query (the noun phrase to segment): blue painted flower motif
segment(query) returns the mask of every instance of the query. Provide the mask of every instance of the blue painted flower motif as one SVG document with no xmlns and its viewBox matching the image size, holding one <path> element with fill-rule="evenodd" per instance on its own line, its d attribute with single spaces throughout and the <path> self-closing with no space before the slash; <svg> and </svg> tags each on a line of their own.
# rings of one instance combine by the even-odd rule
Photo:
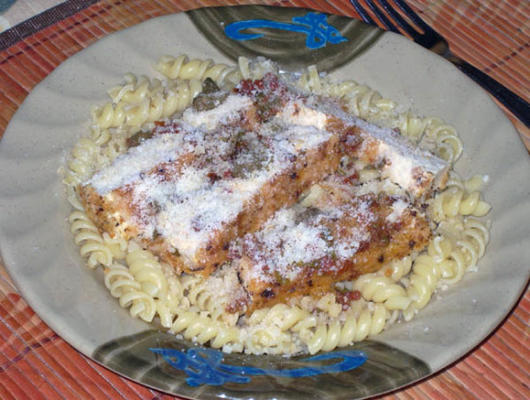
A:
<svg viewBox="0 0 530 400">
<path fill-rule="evenodd" d="M 260 33 L 249 34 L 251 33 L 241 33 L 242 30 L 252 28 L 270 28 L 302 33 L 307 34 L 306 47 L 313 49 L 325 47 L 327 43 L 335 44 L 343 42 L 348 40 L 340 34 L 338 30 L 327 22 L 327 16 L 321 13 L 309 12 L 306 15 L 292 18 L 292 23 L 286 23 L 268 20 L 258 19 L 234 22 L 225 27 L 225 34 L 229 37 L 235 40 L 250 40 L 259 38 L 264 35 Z"/>
<path fill-rule="evenodd" d="M 197 386 L 205 384 L 212 385 L 221 385 L 227 382 L 240 383 L 248 383 L 252 379 L 248 376 L 263 375 L 270 375 L 278 377 L 289 377 L 294 378 L 314 376 L 319 374 L 343 372 L 357 368 L 366 362 L 367 357 L 364 352 L 356 350 L 349 350 L 324 353 L 297 361 L 310 364 L 306 367 L 290 369 L 265 369 L 247 366 L 237 366 L 223 363 L 223 353 L 217 350 L 206 348 L 190 348 L 186 353 L 175 349 L 163 348 L 150 348 L 150 351 L 162 356 L 166 362 L 175 368 L 184 371 L 188 376 L 186 382 L 191 386 Z M 337 359 L 337 363 L 322 365 L 317 362 Z"/>
</svg>

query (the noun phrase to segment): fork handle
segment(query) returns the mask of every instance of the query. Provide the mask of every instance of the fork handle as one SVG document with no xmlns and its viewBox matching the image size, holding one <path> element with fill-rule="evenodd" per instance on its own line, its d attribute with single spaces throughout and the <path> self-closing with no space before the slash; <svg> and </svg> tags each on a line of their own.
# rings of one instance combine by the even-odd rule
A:
<svg viewBox="0 0 530 400">
<path fill-rule="evenodd" d="M 454 63 L 458 68 L 472 79 L 495 97 L 509 110 L 527 127 L 530 127 L 530 104 L 517 95 L 483 72 L 468 63 L 464 61 Z"/>
</svg>

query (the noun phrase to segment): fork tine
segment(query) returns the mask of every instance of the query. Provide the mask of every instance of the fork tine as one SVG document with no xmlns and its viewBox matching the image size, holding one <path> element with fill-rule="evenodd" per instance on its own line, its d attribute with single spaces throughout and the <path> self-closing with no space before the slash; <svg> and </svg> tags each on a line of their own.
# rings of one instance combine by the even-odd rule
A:
<svg viewBox="0 0 530 400">
<path fill-rule="evenodd" d="M 369 24 L 376 25 L 376 23 L 360 4 L 358 0 L 350 0 L 350 2 L 364 22 Z"/>
<path fill-rule="evenodd" d="M 370 9 L 376 16 L 385 28 L 387 30 L 399 33 L 395 26 L 392 23 L 386 16 L 372 1 L 373 0 L 365 0 L 365 2 Z"/>
<path fill-rule="evenodd" d="M 423 21 L 412 9 L 405 1 L 401 0 L 393 0 L 394 4 L 401 9 L 404 14 L 413 21 L 416 26 L 420 28 L 423 32 L 422 34 L 418 32 L 413 36 L 414 41 L 419 44 L 425 47 L 430 48 L 441 42 L 445 44 L 445 48 L 448 50 L 447 43 L 443 37 L 439 35 L 436 31 Z"/>
<path fill-rule="evenodd" d="M 388 2 L 387 0 L 377 0 L 380 4 L 382 8 L 386 11 L 397 25 L 411 38 L 415 39 L 420 33 L 403 18 Z M 397 5 L 399 6 L 398 1 L 394 0 Z M 411 20 L 415 21 L 411 16 Z"/>
<path fill-rule="evenodd" d="M 399 0 L 393 0 L 394 3 L 402 10 L 404 14 L 408 16 L 417 26 L 421 28 L 424 32 L 429 33 L 433 32 L 433 29 L 422 20 L 410 7 L 405 1 Z"/>
</svg>

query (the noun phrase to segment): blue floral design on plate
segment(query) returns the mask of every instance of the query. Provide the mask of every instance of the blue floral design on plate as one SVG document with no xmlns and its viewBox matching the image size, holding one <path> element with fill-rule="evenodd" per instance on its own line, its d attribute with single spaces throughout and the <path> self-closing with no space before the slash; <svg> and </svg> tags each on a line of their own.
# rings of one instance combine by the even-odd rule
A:
<svg viewBox="0 0 530 400">
<path fill-rule="evenodd" d="M 248 366 L 236 366 L 223 363 L 223 353 L 217 350 L 199 347 L 189 349 L 185 352 L 168 348 L 150 348 L 151 351 L 162 356 L 166 362 L 175 368 L 184 371 L 188 376 L 186 382 L 191 386 L 197 386 L 205 384 L 212 385 L 221 385 L 228 382 L 241 383 L 248 383 L 252 379 L 248 376 L 263 375 L 269 375 L 279 377 L 289 377 L 293 378 L 308 377 L 323 374 L 350 371 L 364 364 L 368 358 L 364 352 L 356 350 L 348 350 L 325 353 L 320 354 L 300 360 L 300 362 L 311 364 L 306 367 L 290 369 L 265 369 Z M 314 363 L 327 360 L 338 360 L 335 364 L 319 365 Z"/>
<path fill-rule="evenodd" d="M 311 399 L 318 400 L 325 398 L 331 400 L 361 398 L 393 389 L 426 376 L 430 373 L 429 366 L 421 360 L 386 344 L 369 340 L 329 353 L 322 353 L 312 356 L 294 356 L 289 358 L 273 355 L 226 354 L 216 350 L 202 348 L 165 332 L 151 329 L 126 336 L 117 338 L 98 347 L 93 354 L 93 358 L 109 368 L 139 382 L 173 394 L 191 398 L 247 400 L 267 400 L 274 398 L 285 400 Z"/>
<path fill-rule="evenodd" d="M 262 37 L 263 33 L 242 33 L 241 31 L 245 29 L 256 28 L 271 28 L 307 34 L 306 43 L 306 48 L 315 49 L 325 47 L 327 43 L 335 44 L 347 41 L 348 39 L 342 36 L 338 30 L 327 22 L 327 15 L 320 13 L 310 12 L 302 16 L 297 16 L 292 18 L 292 23 L 287 23 L 262 19 L 256 19 L 234 22 L 225 27 L 225 34 L 229 37 L 235 40 L 250 40 Z"/>
</svg>

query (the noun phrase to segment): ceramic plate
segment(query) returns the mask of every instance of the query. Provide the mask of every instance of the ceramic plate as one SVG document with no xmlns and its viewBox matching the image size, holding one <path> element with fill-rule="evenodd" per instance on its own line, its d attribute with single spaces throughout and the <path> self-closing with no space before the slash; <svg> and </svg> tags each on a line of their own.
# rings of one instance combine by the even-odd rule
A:
<svg viewBox="0 0 530 400">
<path fill-rule="evenodd" d="M 337 42 L 321 24 L 317 34 L 307 27 L 307 10 L 287 10 L 264 17 L 283 25 L 256 28 L 265 36 L 245 43 L 225 36 L 222 28 L 230 22 L 249 20 L 242 8 L 229 11 L 212 10 L 190 16 L 182 14 L 157 18 L 109 36 L 67 60 L 34 89 L 13 118 L 0 144 L 0 250 L 7 269 L 27 301 L 50 327 L 81 352 L 113 370 L 139 382 L 172 393 L 195 398 L 360 398 L 391 390 L 427 376 L 463 356 L 484 339 L 500 323 L 516 302 L 528 280 L 530 252 L 530 160 L 510 122 L 481 89 L 449 64 L 398 35 L 380 33 L 361 24 L 335 17 L 323 22 L 336 27 L 347 41 Z M 467 274 L 459 284 L 442 293 L 410 323 L 395 325 L 376 338 L 339 351 L 310 358 L 256 357 L 205 351 L 130 317 L 107 292 L 100 273 L 87 270 L 72 239 L 66 219 L 69 210 L 58 171 L 76 140 L 88 132 L 90 106 L 104 102 L 106 90 L 122 80 L 124 72 L 153 74 L 152 65 L 162 54 L 183 54 L 227 63 L 233 55 L 262 53 L 281 59 L 292 69 L 294 60 L 320 65 L 321 69 L 332 69 L 336 79 L 353 79 L 368 85 L 422 115 L 438 115 L 458 129 L 466 147 L 456 169 L 467 176 L 482 172 L 491 178 L 484 197 L 493 205 L 491 241 L 477 272 Z M 295 25 L 298 16 L 298 32 L 285 31 L 287 25 Z"/>
</svg>

